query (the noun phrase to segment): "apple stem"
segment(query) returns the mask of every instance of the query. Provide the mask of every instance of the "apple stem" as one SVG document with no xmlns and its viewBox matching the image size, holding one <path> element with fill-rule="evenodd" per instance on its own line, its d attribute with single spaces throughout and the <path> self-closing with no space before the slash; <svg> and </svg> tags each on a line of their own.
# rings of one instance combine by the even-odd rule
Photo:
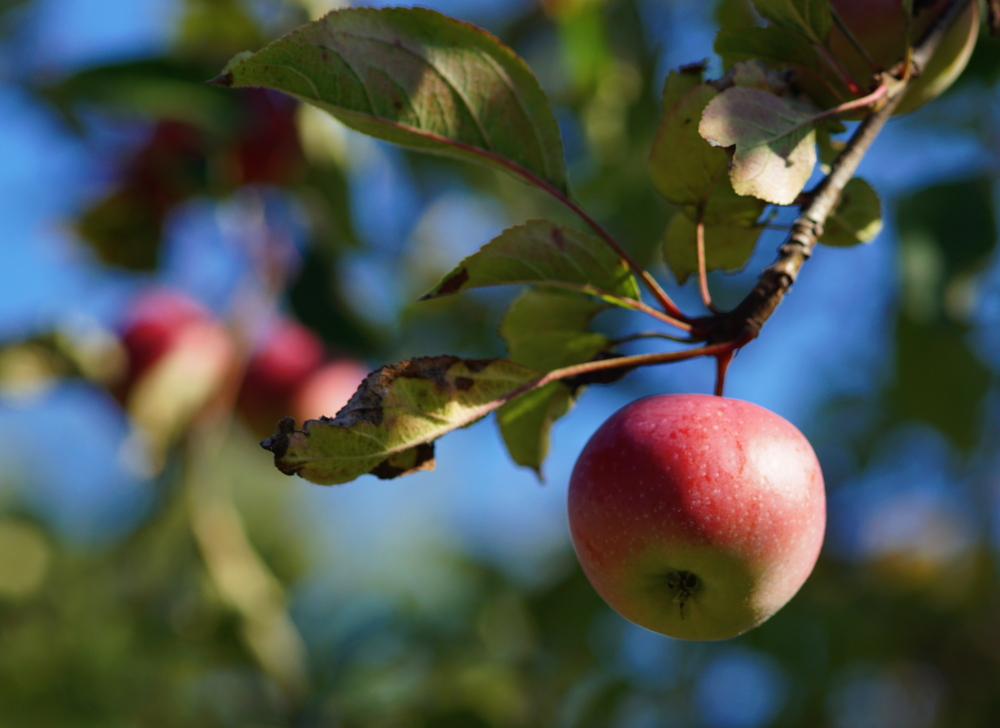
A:
<svg viewBox="0 0 1000 728">
<path fill-rule="evenodd" d="M 724 392 L 725 379 L 727 374 L 729 365 L 734 357 L 736 349 L 735 347 L 726 352 L 721 353 L 716 356 L 717 369 L 716 374 L 716 383 L 714 393 L 717 396 L 723 396 Z"/>
<path fill-rule="evenodd" d="M 697 255 L 700 293 L 703 303 L 708 310 L 714 313 L 719 313 L 713 306 L 707 278 L 707 265 L 705 245 L 705 224 L 700 218 L 696 226 L 696 247 Z"/>
</svg>

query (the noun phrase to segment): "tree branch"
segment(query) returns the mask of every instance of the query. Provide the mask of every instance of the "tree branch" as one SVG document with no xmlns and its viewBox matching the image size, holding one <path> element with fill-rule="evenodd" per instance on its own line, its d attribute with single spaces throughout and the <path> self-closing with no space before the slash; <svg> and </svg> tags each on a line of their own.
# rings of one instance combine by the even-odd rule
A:
<svg viewBox="0 0 1000 728">
<path fill-rule="evenodd" d="M 779 249 L 775 262 L 763 271 L 753 289 L 736 308 L 723 314 L 699 319 L 694 322 L 693 335 L 709 342 L 732 341 L 749 341 L 757 336 L 761 328 L 793 285 L 803 264 L 810 258 L 828 217 L 834 211 L 846 184 L 851 178 L 876 137 L 901 101 L 912 82 L 926 66 L 949 29 L 971 0 L 953 0 L 915 47 L 910 60 L 912 73 L 905 82 L 896 79 L 906 77 L 904 63 L 899 63 L 891 72 L 890 87 L 885 104 L 864 119 L 851 137 L 844 150 L 831 166 L 831 171 L 814 190 L 811 199 L 791 227 L 790 235 Z"/>
</svg>

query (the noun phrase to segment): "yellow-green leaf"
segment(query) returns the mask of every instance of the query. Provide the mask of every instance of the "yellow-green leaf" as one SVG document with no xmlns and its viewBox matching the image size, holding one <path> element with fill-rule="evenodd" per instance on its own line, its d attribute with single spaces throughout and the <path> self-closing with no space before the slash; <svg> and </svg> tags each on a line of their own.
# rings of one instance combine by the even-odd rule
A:
<svg viewBox="0 0 1000 728">
<path fill-rule="evenodd" d="M 509 307 L 501 323 L 499 332 L 506 344 L 511 360 L 544 372 L 590 360 L 599 353 L 611 349 L 611 343 L 605 336 L 588 330 L 592 318 L 610 306 L 585 297 L 553 290 L 530 289 L 522 294 Z M 548 451 L 550 426 L 570 409 L 578 393 L 559 381 L 518 397 L 497 410 L 497 419 L 504 441 L 512 458 L 517 464 L 533 468 L 541 477 L 541 467 Z"/>
<path fill-rule="evenodd" d="M 599 296 L 606 294 L 610 302 L 617 303 L 615 296 L 638 300 L 640 295 L 637 282 L 626 265 L 611 248 L 598 238 L 546 220 L 534 220 L 507 230 L 463 261 L 422 299 L 429 299 L 473 288 L 509 284 L 541 284 L 562 286 Z"/>
</svg>

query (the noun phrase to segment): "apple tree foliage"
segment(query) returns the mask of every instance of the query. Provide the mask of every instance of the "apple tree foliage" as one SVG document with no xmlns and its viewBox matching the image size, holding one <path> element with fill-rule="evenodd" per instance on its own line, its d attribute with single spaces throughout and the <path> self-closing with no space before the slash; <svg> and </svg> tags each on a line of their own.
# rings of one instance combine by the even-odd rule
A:
<svg viewBox="0 0 1000 728">
<path fill-rule="evenodd" d="M 45 476 L 71 469 L 74 411 L 55 429 L 36 420 L 31 396 L 10 397 L 26 370 L 80 398 L 83 380 L 104 387 L 92 351 L 46 319 L 28 333 L 8 329 L 0 348 L 2 406 L 31 440 L 9 439 L 4 454 L 25 468 L 4 468 L 0 522 L 0 569 L 0 714 L 10 726 L 205 726 L 281 725 L 620 726 L 653 707 L 664 720 L 705 721 L 694 699 L 717 662 L 714 653 L 642 640 L 614 619 L 568 558 L 529 583 L 468 553 L 445 553 L 444 565 L 384 549 L 392 534 L 373 533 L 376 554 L 434 593 L 434 602 L 390 598 L 340 582 L 320 599 L 300 588 L 319 571 L 337 580 L 365 567 L 358 552 L 336 552 L 334 569 L 309 549 L 329 539 L 293 507 L 300 490 L 275 488 L 261 450 L 236 426 L 216 459 L 201 457 L 189 444 L 214 439 L 207 429 L 185 430 L 159 475 L 139 484 L 155 498 L 140 518 L 101 535 L 101 547 L 79 547 L 46 514 L 67 491 L 50 489 Z M 468 281 L 435 267 L 433 281 L 406 251 L 392 261 L 413 304 L 402 309 L 400 330 L 382 331 L 352 311 L 342 280 L 346 256 L 366 246 L 365 213 L 348 204 L 354 185 L 336 151 L 312 146 L 302 122 L 319 117 L 281 94 L 205 86 L 237 51 L 257 48 L 307 19 L 304 10 L 269 27 L 239 0 L 185 0 L 172 46 L 144 59 L 109 61 L 68 72 L 22 73 L 8 41 L 36 2 L 0 2 L 0 42 L 12 78 L 3 93 L 36 104 L 31 138 L 50 122 L 66 138 L 114 150 L 94 183 L 50 224 L 87 249 L 68 263 L 85 269 L 87 280 L 145 285 L 170 265 L 177 213 L 274 189 L 297 200 L 309 224 L 302 266 L 282 281 L 281 305 L 333 347 L 377 362 L 451 351 L 485 359 L 430 358 L 392 367 L 434 375 L 413 392 L 424 398 L 437 382 L 484 397 L 441 399 L 439 428 L 459 424 L 494 391 L 523 387 L 519 366 L 536 374 L 598 363 L 629 346 L 608 320 L 667 322 L 640 278 L 591 226 L 560 209 L 561 200 L 516 181 L 495 158 L 485 166 L 404 151 L 397 158 L 429 200 L 454 181 L 511 211 L 524 244 L 539 247 L 559 229 L 572 250 L 594 241 L 613 264 L 590 281 L 567 276 L 553 244 L 540 277 L 532 280 L 511 239 L 467 262 Z M 733 191 L 670 186 L 680 168 L 711 171 L 729 164 L 727 149 L 687 144 L 663 165 L 645 163 L 672 138 L 705 139 L 670 108 L 704 106 L 727 91 L 697 68 L 677 69 L 665 88 L 652 88 L 659 56 L 638 1 L 548 0 L 522 4 L 490 28 L 531 61 L 559 119 L 575 203 L 611 230 L 641 267 L 656 269 L 664 259 L 676 277 L 698 278 L 698 202 L 705 198 L 706 269 L 736 270 L 753 244 L 760 262 L 784 232 L 771 229 L 807 199 L 772 220 L 775 204 Z M 998 591 L 995 543 L 974 523 L 956 532 L 965 548 L 941 555 L 925 544 L 954 544 L 956 530 L 942 507 L 919 543 L 856 558 L 828 550 L 802 594 L 776 619 L 721 650 L 767 657 L 786 677 L 786 703 L 772 725 L 853 725 L 880 714 L 879 694 L 917 723 L 911 708 L 922 705 L 948 725 L 995 725 L 1000 719 L 996 649 Z M 879 338 L 883 382 L 823 404 L 821 432 L 810 432 L 824 461 L 834 505 L 882 522 L 900 511 L 878 510 L 851 482 L 884 465 L 881 454 L 910 422 L 929 423 L 962 452 L 946 486 L 991 513 L 996 435 L 988 419 L 997 335 L 968 313 L 969 291 L 996 258 L 995 179 L 985 164 L 929 183 L 923 174 L 896 191 L 885 218 L 898 238 L 899 291 L 851 288 L 848 296 L 895 303 L 862 328 Z M 821 51 L 793 21 L 803 3 L 767 3 L 775 19 L 766 27 L 745 0 L 716 2 L 717 46 L 725 70 L 759 59 L 771 70 L 824 68 Z M 517 463 L 542 463 L 545 431 L 597 376 L 593 371 L 534 387 L 494 410 Z M 989 92 L 935 104 L 906 124 L 948 135 L 960 128 L 987 150 L 997 121 Z M 874 190 L 852 177 L 824 227 L 823 243 L 844 246 L 875 232 Z M 1000 44 L 984 35 L 960 85 L 991 89 L 1000 78 Z M 492 298 L 462 291 L 501 273 L 518 282 L 497 340 Z M 739 306 L 755 273 L 711 276 L 714 305 L 725 310 Z M 815 127 L 819 176 L 825 175 L 846 143 L 830 116 Z M 933 165 L 935 147 L 904 150 L 900 174 Z M 98 495 L 80 488 L 68 504 L 75 528 Z M 35 247 L 34 233 L 12 224 L 6 231 L 12 246 Z M 97 417 L 84 422 L 98 436 L 115 400 L 99 397 Z M 908 477 L 925 462 L 910 449 L 891 471 Z M 800 379 L 856 376 L 839 362 L 837 371 L 788 373 Z M 25 117 L 20 103 L 6 107 L 4 133 Z M 416 300 L 450 280 L 458 295 Z M 566 191 L 529 159 L 522 162 L 557 192 Z M 52 300 L 76 300 L 80 291 L 58 289 Z M 500 377 L 480 376 L 501 355 Z M 414 462 L 429 443 L 406 447 Z M 845 328 L 861 324 L 845 305 Z M 70 185 L 61 175 L 46 183 L 53 189 Z M 610 381 L 622 369 L 598 370 Z M 687 18 L 669 19 L 683 33 Z"/>
<path fill-rule="evenodd" d="M 676 209 L 661 234 L 663 257 L 679 283 L 697 274 L 710 316 L 689 316 L 680 311 L 647 270 L 575 202 L 570 191 L 558 125 L 544 93 L 527 65 L 493 35 L 428 9 L 337 9 L 254 52 L 237 54 L 213 83 L 220 86 L 272 88 L 324 110 L 352 129 L 409 148 L 486 165 L 546 192 L 579 216 L 581 225 L 574 227 L 532 219 L 507 230 L 460 263 L 422 298 L 428 300 L 483 286 L 520 285 L 529 289 L 512 303 L 499 329 L 509 358 L 485 361 L 437 355 L 386 366 L 373 373 L 339 414 L 296 426 L 286 420 L 263 446 L 274 452 L 277 468 L 322 484 L 344 483 L 366 473 L 388 478 L 433 466 L 433 440 L 496 411 L 501 433 L 515 463 L 541 471 L 552 423 L 567 412 L 587 384 L 606 380 L 637 366 L 708 355 L 719 359 L 719 393 L 732 352 L 754 339 L 817 242 L 846 247 L 871 240 L 882 226 L 879 195 L 852 171 L 907 87 L 908 69 L 884 69 L 869 79 L 852 79 L 832 57 L 826 42 L 837 19 L 826 0 L 756 0 L 753 7 L 768 24 L 723 28 L 715 42 L 726 72 L 721 78 L 707 79 L 704 63 L 671 70 L 662 91 L 662 116 L 648 160 L 652 186 Z M 762 275 L 759 285 L 732 312 L 719 312 L 711 303 L 706 273 L 742 270 L 780 206 L 800 206 L 802 213 L 775 264 Z M 673 329 L 690 348 L 638 357 L 623 355 L 620 344 L 591 329 L 595 315 L 608 307 L 628 309 Z M 836 138 L 852 114 L 866 119 L 848 142 Z M 819 167 L 826 176 L 814 188 L 808 188 Z"/>
</svg>

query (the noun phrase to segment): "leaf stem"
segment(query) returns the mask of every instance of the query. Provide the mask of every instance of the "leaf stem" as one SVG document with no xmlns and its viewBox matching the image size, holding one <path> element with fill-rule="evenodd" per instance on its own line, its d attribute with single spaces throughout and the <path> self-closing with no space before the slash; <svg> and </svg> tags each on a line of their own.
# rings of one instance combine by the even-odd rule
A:
<svg viewBox="0 0 1000 728">
<path fill-rule="evenodd" d="M 677 306 L 654 278 L 616 241 L 612 235 L 570 198 L 568 194 L 540 176 L 505 157 L 481 149 L 473 145 L 425 132 L 424 136 L 456 148 L 473 155 L 488 159 L 534 186 L 548 193 L 574 213 L 596 233 L 605 243 L 611 247 L 642 281 L 645 286 L 667 314 L 685 323 L 690 320 Z M 389 125 L 407 128 L 402 125 L 389 123 Z"/>
<path fill-rule="evenodd" d="M 698 343 L 697 341 L 689 338 L 683 338 L 659 332 L 640 332 L 638 333 L 612 340 L 611 343 L 616 346 L 640 340 L 656 338 L 668 340 L 680 343 Z"/>
<path fill-rule="evenodd" d="M 642 312 L 662 322 L 689 333 L 692 327 L 686 316 L 684 321 L 678 320 L 658 310 L 639 300 L 619 295 L 590 285 L 569 283 L 560 281 L 548 281 L 537 284 L 551 287 L 568 289 L 585 293 L 605 299 L 622 307 Z"/>
<path fill-rule="evenodd" d="M 607 370 L 671 363 L 706 356 L 718 356 L 735 350 L 741 344 L 732 341 L 728 341 L 679 351 L 620 357 L 583 363 L 554 370 L 513 390 L 489 405 L 490 411 L 498 408 L 507 402 L 529 391 L 539 388 L 556 381 Z"/>
<path fill-rule="evenodd" d="M 543 181 L 538 181 L 543 183 L 539 186 L 561 202 L 579 217 L 605 242 L 618 254 L 641 280 L 646 287 L 667 314 L 681 321 L 689 321 L 688 317 L 681 311 L 650 273 L 637 263 L 632 257 L 597 221 L 592 218 L 575 202 L 567 195 Z"/>
<path fill-rule="evenodd" d="M 874 104 L 882 98 L 887 95 L 889 89 L 887 84 L 883 83 L 875 91 L 864 96 L 820 112 L 797 123 L 782 133 L 788 136 L 801 128 L 813 125 L 824 119 Z"/>
<path fill-rule="evenodd" d="M 698 266 L 699 282 L 699 286 L 702 300 L 705 307 L 711 311 L 716 312 L 713 306 L 707 278 L 707 266 L 705 244 L 705 226 L 703 220 L 699 219 L 696 225 L 696 249 Z"/>
</svg>

